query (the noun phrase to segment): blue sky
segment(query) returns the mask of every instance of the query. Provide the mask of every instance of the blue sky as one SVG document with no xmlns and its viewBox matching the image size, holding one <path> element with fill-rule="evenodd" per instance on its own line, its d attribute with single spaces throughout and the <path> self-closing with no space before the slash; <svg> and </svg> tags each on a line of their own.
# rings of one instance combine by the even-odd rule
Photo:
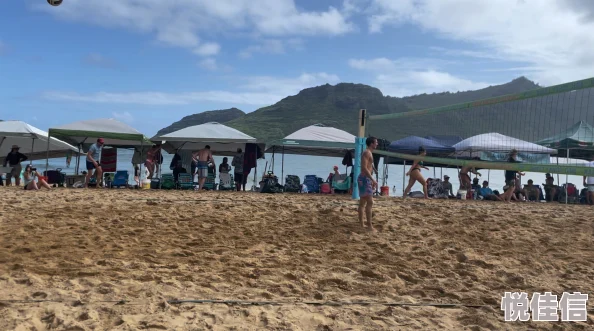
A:
<svg viewBox="0 0 594 331">
<path fill-rule="evenodd" d="M 4 1 L 0 15 L 0 119 L 23 120 L 43 130 L 78 120 L 108 117 L 120 119 L 149 136 L 183 116 L 208 110 L 235 107 L 248 112 L 273 103 L 302 89 L 327 83 L 351 82 L 368 84 L 380 88 L 385 95 L 399 96 L 446 91 L 470 90 L 507 82 L 523 75 L 544 85 L 551 85 L 594 76 L 593 2 L 582 0 L 504 0 L 482 1 L 458 0 L 226 0 L 120 0 L 116 1 L 66 0 L 58 7 L 51 7 L 43 0 Z"/>
</svg>

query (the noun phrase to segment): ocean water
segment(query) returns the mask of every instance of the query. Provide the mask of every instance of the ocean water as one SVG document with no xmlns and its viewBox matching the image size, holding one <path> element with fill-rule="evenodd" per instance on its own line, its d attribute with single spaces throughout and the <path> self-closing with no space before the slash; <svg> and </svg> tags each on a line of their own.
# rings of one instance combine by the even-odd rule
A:
<svg viewBox="0 0 594 331">
<path fill-rule="evenodd" d="M 350 173 L 351 168 L 347 169 L 342 163 L 342 158 L 296 155 L 284 155 L 284 175 L 298 175 L 303 182 L 304 175 L 315 175 L 325 180 L 333 170 L 333 166 L 338 165 L 340 173 Z M 409 165 L 404 170 L 402 165 L 388 165 L 388 175 L 385 181 L 390 188 L 390 195 L 402 196 L 404 179 L 404 187 L 408 184 L 409 177 L 403 178 L 403 174 L 410 169 Z M 281 166 L 282 154 L 275 154 L 274 161 L 271 154 L 266 153 L 265 158 L 258 160 L 257 177 L 260 181 L 266 166 L 268 171 L 272 170 L 281 180 Z M 441 178 L 445 175 L 449 176 L 454 188 L 454 194 L 459 186 L 457 169 L 435 168 L 429 170 L 422 169 L 422 173 L 425 178 Z M 481 170 L 480 182 L 488 180 L 492 189 L 502 190 L 505 181 L 503 170 Z M 120 149 L 118 153 L 118 170 L 127 170 L 133 175 L 132 151 Z M 49 159 L 49 169 L 62 168 L 62 171 L 68 174 L 74 174 L 75 160 L 73 159 L 69 168 L 66 167 L 66 158 Z M 530 178 L 538 185 L 543 185 L 546 176 L 542 173 L 527 173 L 521 180 L 524 185 Z M 164 151 L 163 173 L 171 173 L 169 166 L 172 156 Z M 576 176 L 568 176 L 569 182 L 574 184 L 581 189 L 583 181 L 582 177 Z M 32 162 L 40 170 L 45 170 L 45 159 Z M 254 170 L 253 168 L 246 185 L 246 189 L 250 189 L 254 181 Z M 382 185 L 383 181 L 382 175 L 384 166 L 380 160 L 378 184 Z M 566 183 L 565 175 L 554 176 L 556 183 Z M 414 191 L 422 191 L 422 186 L 416 182 L 412 189 Z M 214 156 L 217 167 L 222 161 L 222 157 Z M 81 164 L 83 169 L 85 164 L 83 158 Z M 556 158 L 551 160 L 556 163 Z M 563 163 L 564 158 L 559 161 Z"/>
</svg>

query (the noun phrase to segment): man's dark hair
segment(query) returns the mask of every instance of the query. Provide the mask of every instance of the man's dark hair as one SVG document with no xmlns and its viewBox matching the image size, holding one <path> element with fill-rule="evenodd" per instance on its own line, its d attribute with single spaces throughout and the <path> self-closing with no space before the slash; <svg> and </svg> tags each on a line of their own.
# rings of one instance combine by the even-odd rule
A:
<svg viewBox="0 0 594 331">
<path fill-rule="evenodd" d="M 418 150 L 419 155 L 420 154 L 426 151 L 424 147 L 422 146 L 420 146 Z"/>
<path fill-rule="evenodd" d="M 368 147 L 372 144 L 377 140 L 375 137 L 371 136 L 366 139 L 366 146 Z"/>
<path fill-rule="evenodd" d="M 210 146 L 208 145 L 205 146 L 206 149 L 210 149 Z"/>
</svg>

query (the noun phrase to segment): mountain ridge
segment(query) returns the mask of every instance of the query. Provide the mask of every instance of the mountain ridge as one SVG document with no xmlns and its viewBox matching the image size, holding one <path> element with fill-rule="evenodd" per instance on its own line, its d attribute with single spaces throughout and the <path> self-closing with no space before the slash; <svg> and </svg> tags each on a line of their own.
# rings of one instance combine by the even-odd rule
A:
<svg viewBox="0 0 594 331">
<path fill-rule="evenodd" d="M 217 121 L 264 141 L 270 141 L 282 138 L 304 127 L 318 123 L 334 127 L 356 135 L 357 128 L 357 116 L 360 109 L 367 109 L 369 115 L 377 115 L 404 112 L 414 110 L 431 108 L 524 92 L 543 87 L 522 76 L 504 84 L 495 85 L 476 90 L 453 92 L 445 92 L 399 97 L 386 96 L 377 88 L 366 84 L 341 82 L 335 85 L 326 84 L 303 89 L 296 94 L 285 97 L 274 104 L 260 108 L 247 114 L 236 108 L 241 114 L 234 112 L 236 116 L 226 121 Z M 410 131 L 405 123 L 382 121 L 373 124 L 372 135 L 391 140 L 401 136 L 394 131 Z M 219 111 L 215 110 L 187 116 L 159 132 L 175 126 L 175 130 L 198 124 L 186 118 L 197 118 L 202 114 L 208 113 L 212 117 L 225 110 Z"/>
</svg>

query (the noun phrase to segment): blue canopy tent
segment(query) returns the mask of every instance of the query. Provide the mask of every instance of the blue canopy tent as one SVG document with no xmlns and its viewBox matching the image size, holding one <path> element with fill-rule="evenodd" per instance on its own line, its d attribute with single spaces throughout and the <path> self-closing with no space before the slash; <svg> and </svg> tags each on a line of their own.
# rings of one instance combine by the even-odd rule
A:
<svg viewBox="0 0 594 331">
<path fill-rule="evenodd" d="M 446 146 L 451 147 L 459 142 L 463 140 L 463 138 L 459 136 L 441 135 L 435 135 L 431 136 L 427 136 L 423 138 L 428 139 L 436 142 L 442 145 Z"/>
<path fill-rule="evenodd" d="M 388 146 L 387 150 L 391 152 L 417 155 L 420 146 L 424 147 L 427 152 L 427 156 L 436 156 L 434 157 L 449 155 L 455 152 L 455 148 L 444 145 L 436 141 L 429 139 L 416 136 L 410 136 L 394 141 Z M 398 158 L 390 157 L 386 157 L 384 161 L 387 164 L 402 164 L 406 161 L 406 164 L 411 164 L 414 162 L 410 160 L 405 160 Z M 430 164 L 424 163 L 428 166 L 434 166 Z"/>
</svg>

